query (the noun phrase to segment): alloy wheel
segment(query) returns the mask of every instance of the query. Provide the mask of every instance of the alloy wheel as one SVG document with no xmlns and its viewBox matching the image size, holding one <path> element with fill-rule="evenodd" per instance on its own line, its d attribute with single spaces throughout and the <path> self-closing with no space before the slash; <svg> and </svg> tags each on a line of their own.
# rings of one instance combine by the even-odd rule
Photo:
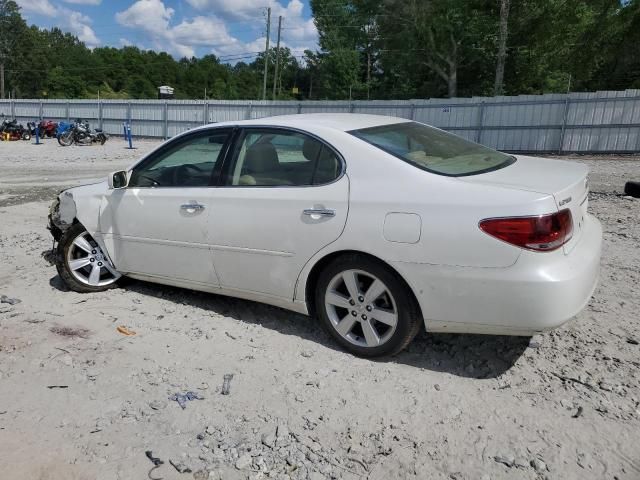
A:
<svg viewBox="0 0 640 480">
<path fill-rule="evenodd" d="M 83 284 L 95 287 L 102 286 L 107 286 L 116 282 L 121 276 L 115 269 L 106 255 L 104 254 L 99 246 L 86 231 L 75 237 L 67 251 L 66 260 L 69 270 L 75 279 Z"/>
<path fill-rule="evenodd" d="M 390 290 L 379 278 L 367 272 L 360 270 L 345 270 L 332 278 L 325 293 L 325 309 L 333 327 L 339 335 L 354 345 L 371 348 L 380 346 L 387 342 L 392 336 L 398 323 L 398 311 L 396 303 Z"/>
</svg>

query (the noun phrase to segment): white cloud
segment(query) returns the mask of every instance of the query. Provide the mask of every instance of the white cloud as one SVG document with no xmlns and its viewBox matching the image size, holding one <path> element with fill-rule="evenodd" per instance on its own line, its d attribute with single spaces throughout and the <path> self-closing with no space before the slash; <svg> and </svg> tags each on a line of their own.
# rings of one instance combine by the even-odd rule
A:
<svg viewBox="0 0 640 480">
<path fill-rule="evenodd" d="M 155 49 L 164 50 L 176 55 L 189 57 L 194 55 L 197 49 L 205 48 L 218 56 L 225 56 L 265 50 L 263 9 L 255 6 L 254 0 L 186 0 L 190 5 L 203 13 L 192 18 L 183 19 L 177 24 L 171 24 L 175 16 L 175 9 L 166 6 L 164 0 L 137 0 L 127 9 L 116 14 L 116 21 L 123 26 L 144 32 Z M 282 45 L 290 47 L 298 55 L 304 48 L 316 48 L 318 35 L 312 19 L 305 20 L 302 16 L 303 6 L 300 0 L 292 0 L 285 6 L 274 0 L 267 0 L 272 7 L 272 40 L 274 47 L 279 14 L 284 17 L 284 28 L 282 32 Z M 229 33 L 229 25 L 247 24 L 241 27 L 243 31 L 253 31 L 257 38 L 245 42 Z"/>
<path fill-rule="evenodd" d="M 90 18 L 77 11 L 71 10 L 65 7 L 56 7 L 48 0 L 17 0 L 18 5 L 22 8 L 25 13 L 41 15 L 56 19 L 60 29 L 67 31 L 75 35 L 90 48 L 98 46 L 100 41 L 93 30 L 90 25 L 92 22 Z M 94 2 L 97 0 L 74 0 L 69 3 Z"/>
<path fill-rule="evenodd" d="M 21 8 L 25 13 L 33 13 L 49 17 L 57 17 L 57 9 L 51 4 L 49 0 L 16 0 L 16 2 Z"/>
<path fill-rule="evenodd" d="M 70 4 L 87 5 L 97 5 L 101 4 L 102 0 L 62 0 L 65 2 Z"/>
<path fill-rule="evenodd" d="M 68 10 L 65 16 L 66 28 L 72 33 L 76 35 L 79 39 L 81 41 L 91 48 L 98 46 L 100 42 L 92 28 L 88 25 L 91 23 L 91 19 L 79 12 Z"/>
<path fill-rule="evenodd" d="M 260 6 L 256 6 L 255 0 L 187 0 L 187 3 L 196 9 L 213 13 L 228 22 L 240 22 L 255 25 L 256 30 L 263 32 L 266 21 L 265 6 L 271 7 L 271 24 L 272 40 L 275 41 L 279 16 L 283 16 L 282 43 L 298 53 L 307 48 L 313 50 L 318 47 L 318 32 L 312 18 L 304 19 L 303 14 L 304 4 L 299 0 L 291 0 L 285 5 L 275 0 L 267 0 Z M 260 48 L 264 50 L 264 42 Z"/>
<path fill-rule="evenodd" d="M 161 50 L 166 50 L 177 55 L 190 57 L 195 55 L 195 48 L 201 46 L 233 46 L 241 43 L 229 34 L 224 23 L 219 19 L 213 16 L 198 16 L 192 19 L 184 20 L 173 27 L 170 22 L 175 12 L 172 8 L 166 7 L 162 0 L 139 0 L 126 10 L 116 14 L 116 19 L 121 25 L 142 30 L 148 35 L 155 48 Z"/>
</svg>

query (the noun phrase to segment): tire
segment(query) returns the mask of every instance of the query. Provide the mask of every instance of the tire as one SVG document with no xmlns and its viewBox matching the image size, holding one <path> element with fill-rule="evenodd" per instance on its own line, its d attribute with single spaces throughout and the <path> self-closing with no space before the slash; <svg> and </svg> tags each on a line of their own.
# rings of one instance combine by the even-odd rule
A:
<svg viewBox="0 0 640 480">
<path fill-rule="evenodd" d="M 626 182 L 624 191 L 626 195 L 631 196 L 636 198 L 640 198 L 640 182 L 636 182 L 631 181 L 627 182 Z"/>
<path fill-rule="evenodd" d="M 106 136 L 103 134 L 99 134 L 98 137 L 98 139 L 100 143 L 100 145 L 104 145 L 107 140 Z"/>
<path fill-rule="evenodd" d="M 362 255 L 345 255 L 334 260 L 320 273 L 315 291 L 315 310 L 324 327 L 341 346 L 353 354 L 362 357 L 375 357 L 396 355 L 410 343 L 419 331 L 423 323 L 417 303 L 408 286 L 398 274 L 383 264 Z M 357 288 L 357 298 L 353 298 L 354 288 Z"/>
<path fill-rule="evenodd" d="M 32 137 L 30 133 L 26 132 L 24 132 L 22 136 L 22 140 L 27 141 L 31 140 Z"/>
<path fill-rule="evenodd" d="M 62 146 L 69 146 L 73 144 L 74 143 L 73 132 L 64 132 L 57 137 L 58 143 Z"/>
<path fill-rule="evenodd" d="M 64 232 L 58 245 L 56 259 L 56 266 L 58 273 L 64 282 L 71 290 L 81 293 L 99 292 L 114 288 L 121 277 L 112 266 L 97 244 L 82 225 L 77 223 Z M 97 277 L 91 274 L 97 269 L 98 271 Z M 75 262 L 75 270 L 72 266 L 71 262 Z"/>
</svg>

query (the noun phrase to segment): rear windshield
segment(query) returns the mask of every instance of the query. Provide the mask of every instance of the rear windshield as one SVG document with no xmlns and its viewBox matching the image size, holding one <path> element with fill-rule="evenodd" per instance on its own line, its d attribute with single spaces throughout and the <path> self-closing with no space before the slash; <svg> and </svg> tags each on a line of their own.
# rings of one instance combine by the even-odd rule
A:
<svg viewBox="0 0 640 480">
<path fill-rule="evenodd" d="M 413 122 L 407 122 L 350 131 L 351 134 L 421 169 L 437 174 L 449 176 L 463 176 L 479 174 L 499 169 L 509 165 L 515 162 L 515 158 L 469 141 L 455 135 L 421 124 Z"/>
</svg>

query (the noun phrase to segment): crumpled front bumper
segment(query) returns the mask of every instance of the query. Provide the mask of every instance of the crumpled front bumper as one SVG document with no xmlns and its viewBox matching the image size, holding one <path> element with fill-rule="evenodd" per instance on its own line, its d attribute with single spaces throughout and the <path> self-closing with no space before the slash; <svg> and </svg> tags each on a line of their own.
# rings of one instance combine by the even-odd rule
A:
<svg viewBox="0 0 640 480">
<path fill-rule="evenodd" d="M 49 211 L 47 228 L 51 233 L 54 239 L 58 242 L 65 230 L 72 226 L 76 218 L 76 205 L 71 192 L 67 191 L 62 191 L 51 205 Z"/>
</svg>

